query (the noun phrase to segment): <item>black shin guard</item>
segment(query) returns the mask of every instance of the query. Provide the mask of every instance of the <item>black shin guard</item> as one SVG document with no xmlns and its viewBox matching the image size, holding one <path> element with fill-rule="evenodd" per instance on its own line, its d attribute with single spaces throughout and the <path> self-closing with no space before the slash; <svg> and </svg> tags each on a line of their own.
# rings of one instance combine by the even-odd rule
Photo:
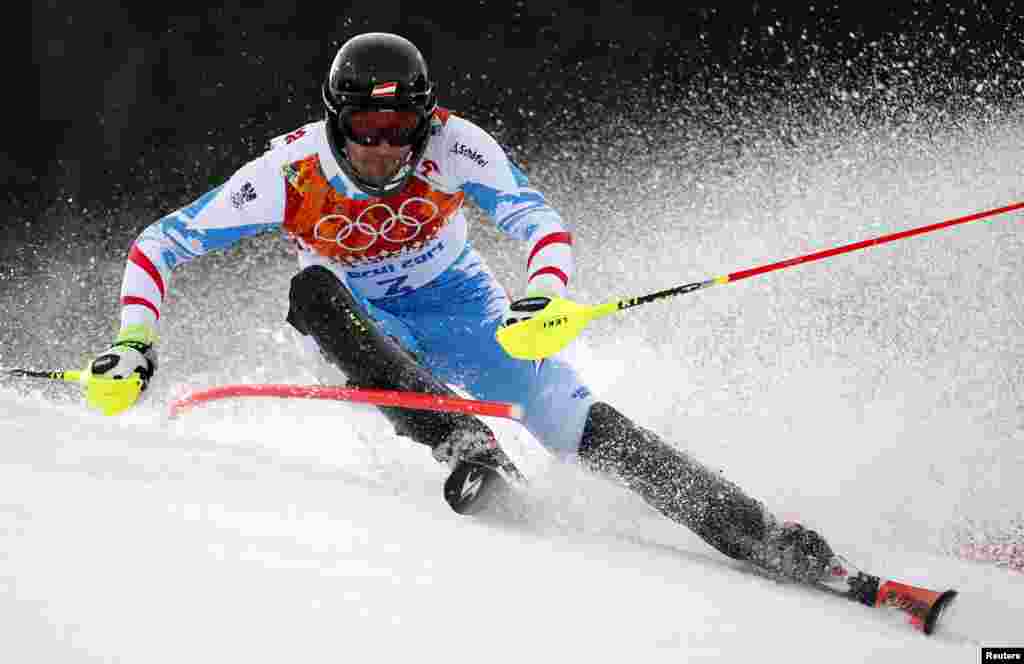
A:
<svg viewBox="0 0 1024 664">
<path fill-rule="evenodd" d="M 344 373 L 351 385 L 365 388 L 402 390 L 452 396 L 456 396 L 455 392 L 436 379 L 394 340 L 380 332 L 363 308 L 334 274 L 322 266 L 310 266 L 291 279 L 288 322 L 301 333 L 314 338 L 324 356 Z M 404 409 L 395 407 L 378 407 L 395 428 L 397 434 L 410 437 L 417 442 L 433 447 L 442 441 L 456 428 L 486 428 L 483 423 L 470 415 Z"/>
<path fill-rule="evenodd" d="M 759 502 L 748 496 L 738 487 L 684 453 L 669 446 L 651 431 L 641 428 L 607 404 L 598 401 L 591 407 L 579 448 L 580 461 L 595 471 L 618 478 L 665 516 L 690 528 L 713 547 L 732 558 L 749 561 L 774 520 Z"/>
</svg>

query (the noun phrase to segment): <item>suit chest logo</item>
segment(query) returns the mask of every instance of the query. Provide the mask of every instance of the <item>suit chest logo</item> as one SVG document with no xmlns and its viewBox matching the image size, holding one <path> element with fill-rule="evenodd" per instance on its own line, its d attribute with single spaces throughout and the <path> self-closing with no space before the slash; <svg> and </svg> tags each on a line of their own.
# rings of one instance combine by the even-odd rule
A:
<svg viewBox="0 0 1024 664">
<path fill-rule="evenodd" d="M 436 238 L 463 204 L 463 192 L 447 193 L 435 189 L 418 174 L 410 180 L 402 193 L 385 198 L 351 198 L 331 186 L 323 175 L 317 159 L 313 158 L 287 165 L 284 170 L 288 188 L 285 230 L 308 249 L 349 266 L 364 265 L 419 251 Z M 426 163 L 420 167 L 431 174 L 437 171 L 436 163 Z"/>
<path fill-rule="evenodd" d="M 439 217 L 440 208 L 433 200 L 420 197 L 409 197 L 396 208 L 385 202 L 378 202 L 369 205 L 354 217 L 344 213 L 329 214 L 320 218 L 313 227 L 313 236 L 315 240 L 332 243 L 349 252 L 365 252 L 382 240 L 390 244 L 403 245 L 419 240 L 427 240 L 431 234 L 436 235 L 437 225 L 431 226 Z"/>
</svg>

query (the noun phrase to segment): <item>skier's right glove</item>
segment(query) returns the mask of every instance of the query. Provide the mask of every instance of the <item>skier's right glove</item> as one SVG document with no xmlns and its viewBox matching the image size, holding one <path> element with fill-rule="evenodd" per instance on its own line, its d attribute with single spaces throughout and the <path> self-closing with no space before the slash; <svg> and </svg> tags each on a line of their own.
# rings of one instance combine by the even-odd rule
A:
<svg viewBox="0 0 1024 664">
<path fill-rule="evenodd" d="M 157 358 L 154 344 L 156 336 L 153 328 L 141 324 L 127 327 L 121 330 L 115 342 L 91 362 L 89 369 L 92 377 L 119 380 L 138 375 L 140 382 L 138 390 L 129 385 L 112 384 L 106 381 L 89 381 L 86 386 L 86 404 L 108 415 L 120 413 L 134 405 L 156 371 L 157 365 Z"/>
</svg>

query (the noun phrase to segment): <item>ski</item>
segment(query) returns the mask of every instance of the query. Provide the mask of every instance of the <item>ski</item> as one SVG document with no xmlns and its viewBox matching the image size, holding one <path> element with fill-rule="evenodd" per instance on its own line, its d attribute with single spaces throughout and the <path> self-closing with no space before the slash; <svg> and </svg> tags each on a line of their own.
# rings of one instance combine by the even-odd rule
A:
<svg viewBox="0 0 1024 664">
<path fill-rule="evenodd" d="M 957 596 L 957 590 L 939 591 L 883 578 L 857 569 L 839 556 L 832 558 L 831 577 L 811 586 L 872 608 L 896 609 L 906 613 L 910 626 L 930 636 L 938 626 L 943 613 Z"/>
</svg>

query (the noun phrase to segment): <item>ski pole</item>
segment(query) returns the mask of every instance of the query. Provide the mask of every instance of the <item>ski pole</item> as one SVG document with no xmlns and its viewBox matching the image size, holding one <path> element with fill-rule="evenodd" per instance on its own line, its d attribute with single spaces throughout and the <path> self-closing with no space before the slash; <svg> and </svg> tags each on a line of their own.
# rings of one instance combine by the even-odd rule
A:
<svg viewBox="0 0 1024 664">
<path fill-rule="evenodd" d="M 2 371 L 8 375 L 15 377 L 36 378 L 78 384 L 84 389 L 87 404 L 106 415 L 113 415 L 124 411 L 137 400 L 142 388 L 142 380 L 136 373 L 124 379 L 96 377 L 88 371 L 62 370 L 39 371 L 17 368 L 9 368 Z"/>
<path fill-rule="evenodd" d="M 572 342 L 590 321 L 627 309 L 674 296 L 688 293 L 718 285 L 735 282 L 758 275 L 930 232 L 944 228 L 990 217 L 1024 208 L 1024 201 L 1010 205 L 816 252 L 667 289 L 641 296 L 595 305 L 580 304 L 563 298 L 552 298 L 547 306 L 531 318 L 499 329 L 496 335 L 498 342 L 510 356 L 520 359 L 536 360 L 555 354 Z"/>
</svg>

